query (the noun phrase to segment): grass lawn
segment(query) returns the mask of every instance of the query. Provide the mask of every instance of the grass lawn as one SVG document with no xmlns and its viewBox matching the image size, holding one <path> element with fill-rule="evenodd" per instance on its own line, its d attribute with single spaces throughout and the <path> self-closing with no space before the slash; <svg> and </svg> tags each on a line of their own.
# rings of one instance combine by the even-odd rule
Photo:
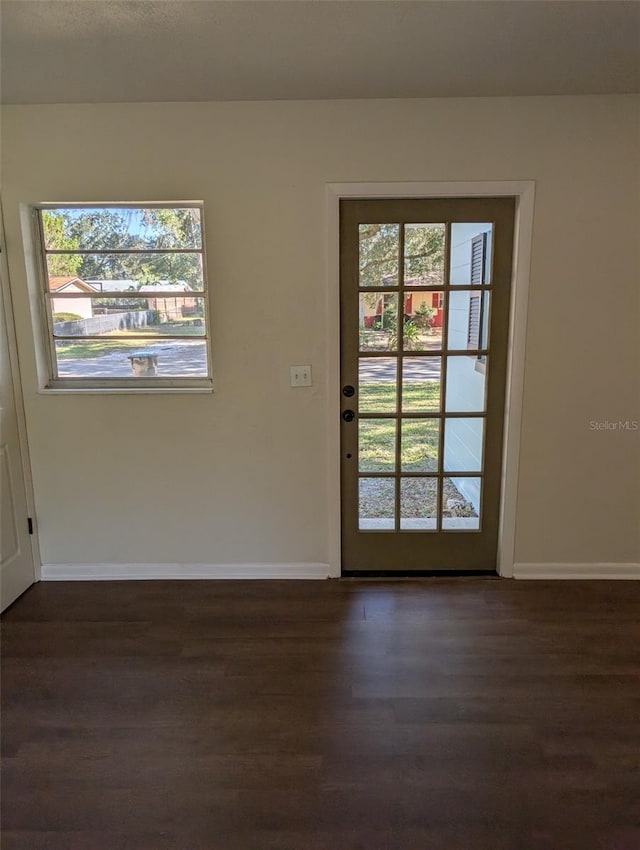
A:
<svg viewBox="0 0 640 850">
<path fill-rule="evenodd" d="M 403 386 L 403 411 L 408 412 L 438 412 L 440 408 L 440 382 L 436 380 L 428 381 L 405 382 Z M 382 412 L 387 413 L 396 411 L 396 382 L 361 382 L 359 390 L 359 411 L 369 413 Z"/>
<path fill-rule="evenodd" d="M 425 418 L 399 420 L 375 418 L 359 420 L 359 473 L 380 472 L 394 473 L 396 467 L 396 440 L 400 437 L 400 472 L 423 472 L 427 475 L 438 472 L 439 420 L 427 415 L 440 410 L 440 381 L 406 381 L 403 386 L 403 412 L 425 412 Z M 401 478 L 401 514 L 403 518 L 433 518 L 437 515 L 438 485 L 436 478 Z M 393 518 L 395 511 L 395 483 L 394 479 L 362 477 L 359 483 L 359 512 L 361 518 Z M 359 411 L 367 413 L 392 413 L 396 411 L 396 382 L 360 383 Z M 452 516 L 447 507 L 448 500 L 465 501 L 449 477 L 443 478 L 443 517 Z M 476 516 L 473 506 L 469 505 L 456 516 Z"/>
<path fill-rule="evenodd" d="M 183 337 L 202 337 L 204 328 L 191 322 L 183 323 L 166 323 L 138 328 L 134 330 L 122 330 L 105 333 L 100 340 L 80 340 L 72 342 L 58 342 L 56 346 L 56 352 L 58 360 L 95 358 L 110 354 L 126 353 L 132 348 L 144 348 L 146 338 L 151 342 L 157 342 L 167 335 L 171 335 Z M 112 339 L 116 337 L 125 336 L 132 339 Z"/>
<path fill-rule="evenodd" d="M 437 472 L 439 433 L 439 421 L 435 419 L 402 420 L 401 429 L 401 471 L 424 472 Z M 396 421 L 388 419 L 360 419 L 359 424 L 359 468 L 361 472 L 391 472 L 395 470 L 396 434 Z"/>
</svg>

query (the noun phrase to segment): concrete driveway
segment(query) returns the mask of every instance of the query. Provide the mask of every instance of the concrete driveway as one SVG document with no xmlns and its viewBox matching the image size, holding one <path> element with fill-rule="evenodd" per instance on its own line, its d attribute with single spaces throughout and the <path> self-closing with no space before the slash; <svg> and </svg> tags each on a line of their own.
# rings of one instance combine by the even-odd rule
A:
<svg viewBox="0 0 640 850">
<path fill-rule="evenodd" d="M 403 382 L 413 382 L 436 381 L 440 380 L 441 368 L 441 357 L 425 356 L 423 357 L 405 357 L 403 363 Z M 359 377 L 360 383 L 391 383 L 396 381 L 397 361 L 395 357 L 384 358 L 361 358 L 359 365 Z"/>
<path fill-rule="evenodd" d="M 128 357 L 138 351 L 144 351 L 158 355 L 158 377 L 207 377 L 206 343 L 201 340 L 188 339 L 157 342 L 142 341 L 139 348 L 133 347 L 97 357 L 60 359 L 58 363 L 59 377 L 104 377 L 115 378 L 132 377 L 131 365 Z"/>
</svg>

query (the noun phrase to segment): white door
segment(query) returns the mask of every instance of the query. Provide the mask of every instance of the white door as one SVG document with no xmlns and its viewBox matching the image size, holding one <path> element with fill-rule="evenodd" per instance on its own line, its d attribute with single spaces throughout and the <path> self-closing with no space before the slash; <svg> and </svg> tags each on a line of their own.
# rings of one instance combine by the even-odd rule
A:
<svg viewBox="0 0 640 850">
<path fill-rule="evenodd" d="M 17 408 L 12 369 L 11 347 L 14 342 L 13 331 L 13 321 L 6 269 L 6 260 L 3 254 L 0 258 L 0 281 L 1 285 L 0 316 L 0 510 L 0 611 L 9 605 L 35 581 L 34 562 L 30 539 L 24 468 L 22 460 Z M 2 239 L 2 251 L 4 254 L 4 240 Z M 2 234 L 0 221 L 0 239 Z"/>
</svg>

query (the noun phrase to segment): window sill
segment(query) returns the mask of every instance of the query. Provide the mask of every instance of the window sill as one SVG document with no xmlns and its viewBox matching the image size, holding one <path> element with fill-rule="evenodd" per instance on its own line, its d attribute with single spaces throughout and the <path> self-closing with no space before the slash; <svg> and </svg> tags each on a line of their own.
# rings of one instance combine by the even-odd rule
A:
<svg viewBox="0 0 640 850">
<path fill-rule="evenodd" d="M 67 384 L 55 384 L 38 388 L 38 393 L 42 395 L 118 395 L 183 394 L 212 394 L 214 390 L 213 381 L 206 380 L 201 383 L 195 383 L 188 386 L 184 385 L 128 386 L 124 385 L 114 386 L 75 386 Z"/>
</svg>

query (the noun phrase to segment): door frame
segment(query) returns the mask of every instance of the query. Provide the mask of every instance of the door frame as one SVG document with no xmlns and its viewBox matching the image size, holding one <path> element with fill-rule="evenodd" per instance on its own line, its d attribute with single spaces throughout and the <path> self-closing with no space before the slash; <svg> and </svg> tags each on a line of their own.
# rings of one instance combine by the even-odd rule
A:
<svg viewBox="0 0 640 850">
<path fill-rule="evenodd" d="M 502 462 L 497 571 L 501 577 L 513 577 L 519 462 L 525 362 L 528 300 L 535 192 L 535 181 L 531 180 L 505 181 L 467 181 L 330 183 L 326 185 L 327 247 L 327 348 L 328 510 L 329 576 L 341 577 L 340 407 L 340 263 L 339 204 L 342 199 L 436 198 L 512 196 L 516 198 L 513 268 L 509 327 L 509 344 L 505 399 L 505 427 Z"/>
<path fill-rule="evenodd" d="M 28 515 L 33 520 L 33 532 L 30 536 L 30 547 L 32 559 L 34 584 L 41 580 L 41 563 L 32 475 L 23 391 L 18 351 L 13 304 L 7 255 L 2 206 L 0 201 L 0 297 L 2 298 L 6 328 L 10 371 L 19 439 L 19 448 L 21 465 Z"/>
</svg>

